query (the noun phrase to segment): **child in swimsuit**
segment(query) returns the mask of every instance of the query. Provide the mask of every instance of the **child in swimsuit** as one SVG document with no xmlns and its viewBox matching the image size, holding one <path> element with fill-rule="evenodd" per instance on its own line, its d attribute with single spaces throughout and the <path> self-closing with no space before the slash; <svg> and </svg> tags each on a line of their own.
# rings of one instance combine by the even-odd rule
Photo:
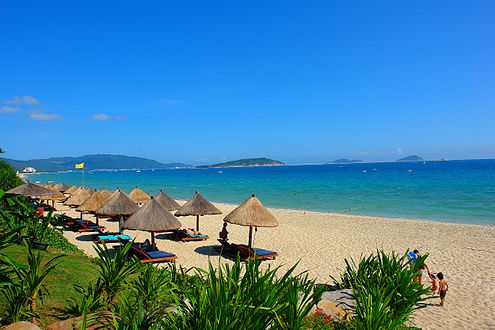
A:
<svg viewBox="0 0 495 330">
<path fill-rule="evenodd" d="M 428 272 L 429 280 L 430 278 L 429 282 L 431 285 L 431 290 L 434 295 L 437 292 L 438 288 L 436 276 L 432 273 Z"/>
<path fill-rule="evenodd" d="M 437 274 L 437 276 L 439 280 L 439 288 L 440 302 L 440 306 L 444 306 L 444 303 L 445 297 L 449 287 L 448 284 L 444 278 L 443 274 L 441 272 Z"/>
</svg>

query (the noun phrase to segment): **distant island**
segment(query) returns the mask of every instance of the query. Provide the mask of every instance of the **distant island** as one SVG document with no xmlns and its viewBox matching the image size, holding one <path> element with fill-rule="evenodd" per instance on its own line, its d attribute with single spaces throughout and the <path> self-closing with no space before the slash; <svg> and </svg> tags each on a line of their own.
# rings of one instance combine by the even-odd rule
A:
<svg viewBox="0 0 495 330">
<path fill-rule="evenodd" d="M 266 158 L 248 158 L 244 159 L 209 165 L 205 165 L 197 166 L 197 168 L 220 168 L 239 167 L 243 167 L 266 166 L 280 166 L 285 165 L 284 163 L 279 161 Z"/>
<path fill-rule="evenodd" d="M 344 159 L 335 159 L 337 160 L 330 161 L 325 164 L 346 164 L 362 162 L 362 160 L 358 160 Z"/>
<path fill-rule="evenodd" d="M 397 162 L 420 162 L 425 160 L 420 156 L 416 155 L 411 155 L 409 156 L 408 156 L 398 159 Z"/>
<path fill-rule="evenodd" d="M 11 165 L 15 169 L 21 171 L 29 168 L 39 172 L 49 172 L 73 170 L 76 164 L 85 162 L 85 170 L 121 169 L 161 169 L 184 168 L 190 168 L 194 166 L 178 163 L 168 163 L 164 164 L 150 159 L 120 155 L 101 154 L 76 157 L 59 157 L 44 159 L 21 160 L 5 159 L 1 159 Z"/>
</svg>

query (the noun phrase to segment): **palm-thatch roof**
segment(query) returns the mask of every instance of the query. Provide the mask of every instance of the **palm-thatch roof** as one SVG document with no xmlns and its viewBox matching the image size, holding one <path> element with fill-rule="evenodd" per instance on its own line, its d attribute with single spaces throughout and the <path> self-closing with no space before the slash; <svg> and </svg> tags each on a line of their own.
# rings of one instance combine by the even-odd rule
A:
<svg viewBox="0 0 495 330">
<path fill-rule="evenodd" d="M 176 212 L 175 211 L 175 216 L 195 216 L 210 215 L 221 214 L 222 212 L 213 205 L 197 192 L 196 192 L 194 196 L 187 202 Z"/>
<path fill-rule="evenodd" d="M 61 192 L 65 192 L 65 191 L 70 188 L 64 183 L 59 183 L 54 186 L 54 187 L 57 191 Z"/>
<path fill-rule="evenodd" d="M 86 191 L 91 195 L 95 192 L 95 189 L 90 186 L 87 188 L 86 187 Z"/>
<path fill-rule="evenodd" d="M 139 208 L 134 201 L 133 201 L 126 195 L 122 191 L 118 189 L 103 205 L 101 208 L 96 211 L 97 214 L 114 216 L 121 215 L 130 215 L 136 212 Z"/>
<path fill-rule="evenodd" d="M 24 184 L 9 190 L 7 193 L 22 195 L 33 197 L 47 197 L 52 196 L 54 195 L 54 191 L 39 185 L 28 182 Z"/>
<path fill-rule="evenodd" d="M 102 207 L 105 201 L 103 196 L 99 191 L 95 191 L 85 202 L 75 209 L 78 211 L 85 212 L 95 212 Z"/>
<path fill-rule="evenodd" d="M 128 197 L 136 203 L 145 203 L 150 200 L 150 196 L 136 186 L 130 193 Z"/>
<path fill-rule="evenodd" d="M 73 193 L 71 197 L 64 202 L 65 205 L 74 206 L 79 206 L 85 202 L 90 196 L 88 192 L 83 188 L 82 187 L 77 190 L 77 191 Z"/>
<path fill-rule="evenodd" d="M 155 199 L 151 199 L 129 218 L 125 222 L 123 228 L 126 229 L 131 229 L 152 232 L 161 232 L 174 230 L 180 228 L 181 224 L 175 216 L 174 216 L 167 210 Z"/>
<path fill-rule="evenodd" d="M 104 200 L 105 201 L 109 199 L 111 195 L 111 193 L 105 188 L 100 192 Z"/>
<path fill-rule="evenodd" d="M 167 210 L 170 211 L 177 210 L 181 207 L 180 204 L 173 199 L 161 190 L 160 190 L 159 194 L 153 198 L 157 201 Z"/>
<path fill-rule="evenodd" d="M 278 221 L 276 219 L 269 211 L 257 198 L 254 194 L 250 198 L 227 215 L 224 219 L 224 221 L 229 223 L 243 226 L 256 227 L 275 227 L 279 225 Z"/>
<path fill-rule="evenodd" d="M 49 188 L 49 189 L 53 191 L 53 194 L 54 195 L 45 197 L 47 200 L 51 200 L 56 201 L 54 200 L 61 201 L 66 200 L 67 198 L 64 194 L 53 187 Z"/>
<path fill-rule="evenodd" d="M 78 190 L 78 187 L 74 185 L 72 186 L 66 190 L 65 189 L 64 193 L 72 195 L 74 193 Z"/>
</svg>

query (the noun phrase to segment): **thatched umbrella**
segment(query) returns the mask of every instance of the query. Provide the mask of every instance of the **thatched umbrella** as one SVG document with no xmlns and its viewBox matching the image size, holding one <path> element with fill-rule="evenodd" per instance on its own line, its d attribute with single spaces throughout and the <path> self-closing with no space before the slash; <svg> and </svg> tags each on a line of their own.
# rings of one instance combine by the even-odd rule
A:
<svg viewBox="0 0 495 330">
<path fill-rule="evenodd" d="M 156 201 L 158 201 L 163 207 L 169 211 L 178 210 L 181 206 L 173 199 L 161 190 L 160 190 L 159 194 L 155 197 Z"/>
<path fill-rule="evenodd" d="M 52 190 L 44 187 L 42 186 L 28 182 L 24 184 L 9 190 L 7 193 L 15 194 L 19 195 L 23 195 L 31 197 L 49 197 L 54 195 L 56 193 Z"/>
<path fill-rule="evenodd" d="M 180 228 L 181 224 L 175 216 L 174 216 L 167 210 L 155 199 L 152 198 L 128 219 L 124 222 L 123 228 L 136 230 L 147 231 L 151 233 L 151 242 L 154 246 L 155 239 L 154 234 L 158 232 L 172 231 Z"/>
<path fill-rule="evenodd" d="M 94 213 L 103 206 L 104 202 L 105 202 L 104 198 L 100 192 L 99 191 L 95 191 L 85 202 L 78 207 L 77 206 L 76 210 L 81 212 L 81 217 L 82 219 L 82 214 L 83 212 Z M 98 225 L 99 223 L 99 219 L 97 215 L 96 214 L 96 219 Z"/>
<path fill-rule="evenodd" d="M 134 201 L 133 201 L 119 189 L 104 203 L 104 204 L 101 208 L 96 211 L 96 214 L 100 215 L 115 216 L 119 216 L 119 233 L 122 233 L 123 217 L 124 215 L 128 216 L 133 214 L 140 209 L 139 208 Z"/>
<path fill-rule="evenodd" d="M 248 199 L 242 204 L 227 215 L 224 219 L 224 221 L 233 224 L 249 227 L 249 237 L 248 246 L 251 247 L 252 245 L 252 233 L 253 227 L 275 227 L 279 225 L 276 219 L 261 202 L 257 199 L 254 193 L 251 198 Z"/>
<path fill-rule="evenodd" d="M 213 204 L 208 201 L 197 192 L 196 192 L 194 196 L 179 209 L 175 214 L 175 216 L 197 216 L 196 229 L 199 233 L 199 216 L 221 214 L 222 212 L 216 208 Z"/>
<path fill-rule="evenodd" d="M 90 186 L 85 190 L 91 195 L 95 192 L 95 189 Z"/>
<path fill-rule="evenodd" d="M 130 193 L 129 196 L 129 198 L 138 204 L 143 204 L 150 200 L 150 196 L 136 186 Z"/>
<path fill-rule="evenodd" d="M 64 183 L 59 183 L 54 186 L 54 187 L 56 190 L 60 192 L 64 192 L 70 188 Z"/>
<path fill-rule="evenodd" d="M 74 185 L 72 186 L 63 192 L 66 194 L 72 195 L 74 193 L 78 190 L 78 187 Z"/>
<path fill-rule="evenodd" d="M 81 187 L 74 193 L 73 193 L 71 197 L 64 202 L 65 205 L 72 206 L 79 206 L 85 202 L 90 196 L 90 195 L 85 189 Z"/>
<path fill-rule="evenodd" d="M 100 192 L 103 198 L 104 202 L 105 202 L 111 197 L 111 193 L 105 188 Z"/>
</svg>

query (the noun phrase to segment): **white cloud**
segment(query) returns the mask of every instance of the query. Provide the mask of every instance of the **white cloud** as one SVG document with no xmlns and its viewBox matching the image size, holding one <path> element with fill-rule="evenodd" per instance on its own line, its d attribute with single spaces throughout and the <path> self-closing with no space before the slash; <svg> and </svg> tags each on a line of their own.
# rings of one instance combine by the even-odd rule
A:
<svg viewBox="0 0 495 330">
<path fill-rule="evenodd" d="M 30 105 L 36 105 L 40 104 L 40 101 L 32 96 L 14 96 L 12 100 L 7 100 L 3 102 L 6 104 L 10 104 L 19 105 L 23 104 Z"/>
<path fill-rule="evenodd" d="M 45 113 L 41 110 L 36 110 L 28 112 L 30 119 L 38 121 L 54 121 L 61 120 L 62 116 L 58 114 L 54 113 Z"/>
<path fill-rule="evenodd" d="M 396 154 L 399 155 L 403 155 L 404 153 L 403 149 L 399 147 L 399 148 L 396 149 Z"/>
<path fill-rule="evenodd" d="M 104 113 L 99 113 L 101 114 L 96 114 L 92 115 L 92 119 L 95 120 L 99 121 L 103 121 L 112 119 L 112 117 L 111 116 Z"/>
<path fill-rule="evenodd" d="M 98 121 L 117 120 L 125 120 L 128 118 L 124 115 L 115 115 L 113 116 L 108 114 L 102 113 L 98 114 L 96 114 L 92 115 L 91 119 Z"/>
<path fill-rule="evenodd" d="M 19 107 L 3 106 L 1 107 L 0 108 L 0 113 L 15 113 L 20 111 L 21 109 Z"/>
</svg>

